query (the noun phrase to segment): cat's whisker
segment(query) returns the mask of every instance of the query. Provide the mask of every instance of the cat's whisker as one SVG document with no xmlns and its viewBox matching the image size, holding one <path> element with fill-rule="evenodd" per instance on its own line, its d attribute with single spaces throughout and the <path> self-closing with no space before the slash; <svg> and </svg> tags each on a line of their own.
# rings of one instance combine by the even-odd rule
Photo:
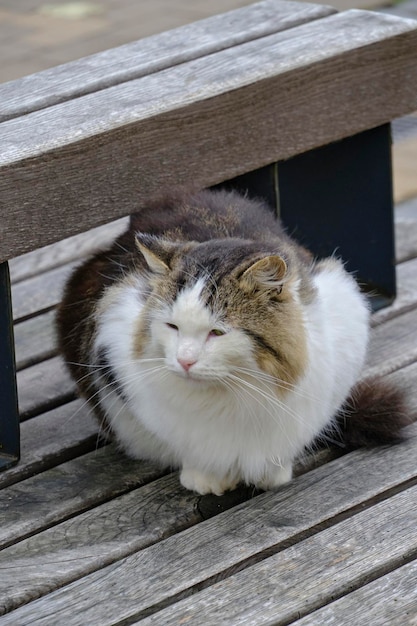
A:
<svg viewBox="0 0 417 626">
<path fill-rule="evenodd" d="M 291 443 L 289 438 L 284 428 L 282 423 L 278 420 L 275 412 L 270 407 L 265 404 L 264 398 L 259 398 L 253 391 L 249 389 L 242 383 L 246 382 L 239 379 L 237 384 L 241 384 L 241 387 L 242 392 L 257 402 L 260 406 L 271 418 L 274 423 L 280 427 L 280 431 L 281 435 L 287 440 L 289 444 Z M 265 431 L 266 425 L 262 423 L 260 419 L 256 421 L 261 425 L 257 433 L 259 440 L 261 435 Z"/>
<path fill-rule="evenodd" d="M 78 415 L 81 410 L 90 405 L 92 409 L 96 408 L 100 408 L 100 403 L 115 391 L 114 386 L 114 382 L 109 382 L 106 384 L 101 386 L 99 389 L 89 396 L 88 400 L 85 400 L 71 416 L 68 421 L 75 419 L 74 418 Z M 129 377 L 125 377 L 120 380 L 121 384 L 128 382 L 132 379 L 140 380 L 144 380 L 146 376 L 155 372 L 161 369 L 161 365 L 156 367 L 142 372 L 142 377 L 138 377 L 138 372 L 133 372 Z M 100 393 L 105 391 L 107 389 L 111 390 L 100 398 Z M 94 379 L 89 386 L 94 388 L 95 384 Z M 96 371 L 96 370 L 87 374 L 92 377 Z M 97 402 L 94 402 L 95 398 L 99 398 Z M 155 359 L 148 359 L 151 361 Z"/>
<path fill-rule="evenodd" d="M 242 389 L 241 387 L 237 386 L 226 379 L 222 379 L 222 383 L 228 388 L 237 399 L 241 412 L 244 413 L 249 410 L 253 423 L 256 427 L 254 431 L 259 440 L 262 432 L 262 425 L 261 420 L 251 405 L 247 403 L 247 394 L 246 390 Z"/>
<path fill-rule="evenodd" d="M 254 378 L 258 382 L 262 382 L 269 383 L 285 391 L 290 391 L 294 394 L 302 398 L 310 399 L 316 402 L 322 402 L 321 398 L 314 394 L 308 393 L 305 391 L 300 390 L 298 385 L 287 381 L 283 381 L 269 374 L 248 368 L 242 367 L 235 367 L 235 370 L 249 376 Z"/>
<path fill-rule="evenodd" d="M 283 410 L 292 417 L 298 422 L 303 425 L 305 422 L 305 420 L 299 416 L 296 412 L 283 402 L 279 398 L 275 396 L 270 392 L 263 389 L 238 377 L 235 377 L 239 382 L 254 392 L 258 394 L 274 407 L 278 407 L 279 410 Z M 276 422 L 283 427 L 282 422 L 278 420 L 277 414 L 270 409 L 267 411 Z M 269 408 L 264 405 L 263 405 L 265 409 Z M 233 375 L 232 374 L 231 378 L 235 378 Z"/>
</svg>

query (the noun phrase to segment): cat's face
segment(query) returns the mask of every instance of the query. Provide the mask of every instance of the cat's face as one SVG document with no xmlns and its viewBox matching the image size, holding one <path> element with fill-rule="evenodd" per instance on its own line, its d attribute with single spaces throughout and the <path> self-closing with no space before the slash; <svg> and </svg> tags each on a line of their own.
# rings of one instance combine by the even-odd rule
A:
<svg viewBox="0 0 417 626">
<path fill-rule="evenodd" d="M 239 328 L 231 325 L 226 314 L 212 309 L 204 300 L 205 280 L 200 278 L 192 285 L 179 292 L 172 303 L 154 310 L 151 316 L 150 330 L 153 344 L 163 355 L 169 370 L 184 378 L 209 382 L 223 380 L 244 367 L 252 369 L 257 367 L 252 340 Z"/>
<path fill-rule="evenodd" d="M 145 351 L 147 355 L 163 358 L 167 369 L 184 379 L 212 383 L 251 373 L 263 372 L 285 382 L 293 383 L 302 374 L 305 364 L 305 340 L 301 312 L 294 292 L 296 280 L 289 278 L 286 263 L 280 256 L 263 252 L 249 242 L 234 241 L 179 245 L 147 239 L 146 244 L 139 242 L 139 248 L 147 263 L 152 291 L 146 307 L 145 324 L 141 323 L 135 348 L 138 357 Z"/>
</svg>

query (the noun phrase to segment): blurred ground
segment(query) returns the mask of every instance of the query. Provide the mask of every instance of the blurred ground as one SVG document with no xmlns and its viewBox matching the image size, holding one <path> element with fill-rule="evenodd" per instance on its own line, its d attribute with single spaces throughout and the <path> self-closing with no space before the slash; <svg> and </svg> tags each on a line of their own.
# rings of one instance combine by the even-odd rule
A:
<svg viewBox="0 0 417 626">
<path fill-rule="evenodd" d="M 151 0 L 97 0 L 93 2 L 70 2 L 62 0 L 47 2 L 40 0 L 0 0 L 0 82 L 11 80 L 84 56 L 190 22 L 250 4 L 253 0 Z M 397 202 L 417 195 L 417 113 L 401 121 L 394 126 L 394 173 L 395 195 Z M 417 19 L 417 0 L 409 0 L 396 4 L 392 7 L 384 6 L 384 0 L 331 0 L 321 4 L 330 4 L 341 10 L 349 8 L 364 8 L 377 9 Z"/>
</svg>

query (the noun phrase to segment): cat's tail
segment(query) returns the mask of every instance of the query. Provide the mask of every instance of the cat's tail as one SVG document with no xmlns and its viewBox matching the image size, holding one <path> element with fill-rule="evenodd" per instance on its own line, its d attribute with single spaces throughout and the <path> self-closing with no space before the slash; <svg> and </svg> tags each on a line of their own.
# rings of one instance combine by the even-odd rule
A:
<svg viewBox="0 0 417 626">
<path fill-rule="evenodd" d="M 406 390 L 390 382 L 384 376 L 365 379 L 354 386 L 348 398 L 336 418 L 336 423 L 332 435 L 333 442 L 340 445 L 346 449 L 352 449 L 398 443 L 406 438 L 405 428 L 416 420 L 416 415 L 412 410 L 408 399 Z"/>
</svg>

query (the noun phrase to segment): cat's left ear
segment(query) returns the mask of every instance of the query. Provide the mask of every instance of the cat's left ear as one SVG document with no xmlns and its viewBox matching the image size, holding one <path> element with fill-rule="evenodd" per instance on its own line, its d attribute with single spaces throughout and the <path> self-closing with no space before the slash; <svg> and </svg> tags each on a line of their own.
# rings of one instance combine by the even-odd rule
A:
<svg viewBox="0 0 417 626">
<path fill-rule="evenodd" d="M 283 258 L 277 255 L 272 255 L 263 258 L 252 264 L 243 274 L 240 279 L 241 285 L 245 290 L 250 290 L 262 288 L 266 290 L 275 290 L 279 293 L 281 292 L 284 280 L 287 270 L 287 265 Z"/>
<path fill-rule="evenodd" d="M 137 234 L 135 240 L 137 247 L 143 256 L 150 270 L 155 273 L 161 275 L 167 274 L 170 270 L 168 263 L 162 258 L 166 255 L 160 253 L 164 249 L 160 246 L 155 246 L 155 241 L 150 239 L 149 236 Z"/>
</svg>

